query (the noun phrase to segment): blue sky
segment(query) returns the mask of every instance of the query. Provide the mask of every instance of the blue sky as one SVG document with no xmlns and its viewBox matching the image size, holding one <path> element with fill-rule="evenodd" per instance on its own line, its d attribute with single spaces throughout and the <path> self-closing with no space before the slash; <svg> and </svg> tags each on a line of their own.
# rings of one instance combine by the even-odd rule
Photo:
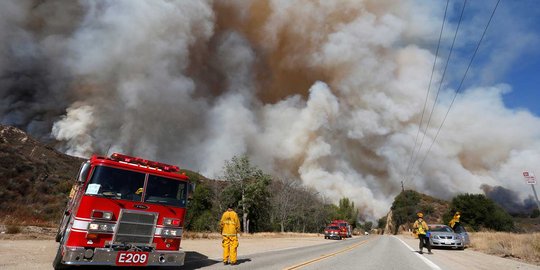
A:
<svg viewBox="0 0 540 270">
<path fill-rule="evenodd" d="M 465 82 L 465 88 L 476 85 L 486 86 L 501 83 L 510 84 L 512 91 L 503 95 L 504 102 L 508 108 L 517 109 L 526 109 L 540 117 L 540 71 L 540 0 L 501 0 L 487 33 Z M 462 27 L 465 34 L 457 37 L 462 41 L 458 51 L 457 62 L 450 65 L 454 67 L 453 79 L 452 85 L 457 84 L 456 79 L 460 79 L 486 23 L 497 0 L 475 1 L 468 0 Z M 452 5 L 451 22 L 456 23 L 463 2 L 459 0 L 451 0 Z M 445 35 L 453 35 L 453 27 Z M 465 35 L 469 39 L 463 39 Z"/>
<path fill-rule="evenodd" d="M 529 55 L 520 58 L 510 71 L 505 75 L 504 80 L 513 87 L 513 91 L 504 95 L 504 103 L 510 108 L 526 108 L 538 116 L 540 116 L 540 53 Z"/>
<path fill-rule="evenodd" d="M 526 108 L 540 117 L 540 88 L 540 1 L 532 0 L 523 0 L 521 1 L 502 1 L 500 7 L 503 12 L 496 14 L 496 20 L 511 26 L 529 41 L 513 61 L 510 61 L 508 70 L 500 80 L 511 85 L 514 90 L 504 96 L 504 101 L 507 106 L 511 108 Z M 505 34 L 492 31 L 491 34 L 496 38 Z M 512 14 L 509 19 L 508 14 Z"/>
</svg>

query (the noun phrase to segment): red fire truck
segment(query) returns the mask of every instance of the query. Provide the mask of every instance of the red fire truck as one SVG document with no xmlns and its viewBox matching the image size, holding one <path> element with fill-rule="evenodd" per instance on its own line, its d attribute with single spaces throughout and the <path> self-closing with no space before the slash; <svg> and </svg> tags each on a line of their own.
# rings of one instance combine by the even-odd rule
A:
<svg viewBox="0 0 540 270">
<path fill-rule="evenodd" d="M 108 157 L 94 155 L 82 165 L 58 230 L 56 240 L 60 244 L 52 266 L 56 269 L 64 269 L 74 265 L 148 266 L 180 266 L 184 264 L 185 252 L 180 249 L 188 192 L 192 188 L 185 174 L 179 174 L 179 167 L 115 153 Z"/>
<path fill-rule="evenodd" d="M 348 238 L 352 237 L 352 229 L 348 222 L 345 220 L 333 220 L 330 225 L 333 226 L 338 226 L 340 230 L 340 236 L 344 238 Z"/>
</svg>

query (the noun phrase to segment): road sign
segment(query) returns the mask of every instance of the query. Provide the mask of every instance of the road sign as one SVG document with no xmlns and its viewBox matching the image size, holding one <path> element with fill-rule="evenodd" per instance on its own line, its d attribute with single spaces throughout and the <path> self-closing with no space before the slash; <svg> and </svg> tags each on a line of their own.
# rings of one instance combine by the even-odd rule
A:
<svg viewBox="0 0 540 270">
<path fill-rule="evenodd" d="M 528 172 L 529 171 L 525 171 L 524 170 L 523 175 L 525 179 L 527 184 L 535 185 L 536 183 L 536 179 L 534 173 Z"/>
</svg>

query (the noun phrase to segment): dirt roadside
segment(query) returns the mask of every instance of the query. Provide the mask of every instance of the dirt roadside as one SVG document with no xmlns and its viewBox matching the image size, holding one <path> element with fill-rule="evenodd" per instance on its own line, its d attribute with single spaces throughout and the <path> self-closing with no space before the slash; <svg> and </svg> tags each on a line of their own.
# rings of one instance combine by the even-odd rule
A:
<svg viewBox="0 0 540 270">
<path fill-rule="evenodd" d="M 540 270 L 540 266 L 524 262 L 509 258 L 503 258 L 496 256 L 487 254 L 468 248 L 464 250 L 453 250 L 449 249 L 433 248 L 433 254 L 429 255 L 422 255 L 443 269 L 462 270 L 478 269 L 479 270 L 506 270 L 510 269 L 531 270 Z M 401 234 L 395 236 L 411 247 L 415 251 L 419 250 L 418 249 L 419 240 L 414 238 L 410 235 Z"/>
<path fill-rule="evenodd" d="M 7 270 L 22 270 L 33 269 L 48 270 L 53 269 L 51 264 L 54 257 L 58 245 L 53 239 L 12 239 L 0 238 L 0 269 Z M 279 237 L 275 238 L 265 237 L 243 237 L 241 236 L 239 240 L 240 244 L 238 251 L 240 256 L 268 251 L 307 246 L 327 243 L 335 240 L 326 240 L 321 236 L 295 237 Z M 189 254 L 196 254 L 198 258 L 207 258 L 220 260 L 222 252 L 221 239 L 186 239 L 182 241 L 182 248 Z"/>
</svg>

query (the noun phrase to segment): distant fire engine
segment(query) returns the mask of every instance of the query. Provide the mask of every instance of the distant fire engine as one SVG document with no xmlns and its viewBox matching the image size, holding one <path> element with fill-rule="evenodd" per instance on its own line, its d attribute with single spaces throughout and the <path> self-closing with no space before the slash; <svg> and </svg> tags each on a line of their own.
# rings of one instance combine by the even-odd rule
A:
<svg viewBox="0 0 540 270">
<path fill-rule="evenodd" d="M 344 238 L 348 238 L 352 237 L 352 229 L 348 222 L 344 220 L 333 220 L 329 226 L 338 226 L 340 230 L 339 235 Z"/>
<path fill-rule="evenodd" d="M 55 269 L 64 269 L 71 265 L 150 266 L 180 266 L 184 264 L 185 252 L 180 249 L 188 192 L 191 187 L 186 174 L 179 174 L 179 167 L 116 153 L 108 157 L 94 155 L 82 165 L 58 230 L 56 240 L 59 246 L 53 265 Z"/>
</svg>

